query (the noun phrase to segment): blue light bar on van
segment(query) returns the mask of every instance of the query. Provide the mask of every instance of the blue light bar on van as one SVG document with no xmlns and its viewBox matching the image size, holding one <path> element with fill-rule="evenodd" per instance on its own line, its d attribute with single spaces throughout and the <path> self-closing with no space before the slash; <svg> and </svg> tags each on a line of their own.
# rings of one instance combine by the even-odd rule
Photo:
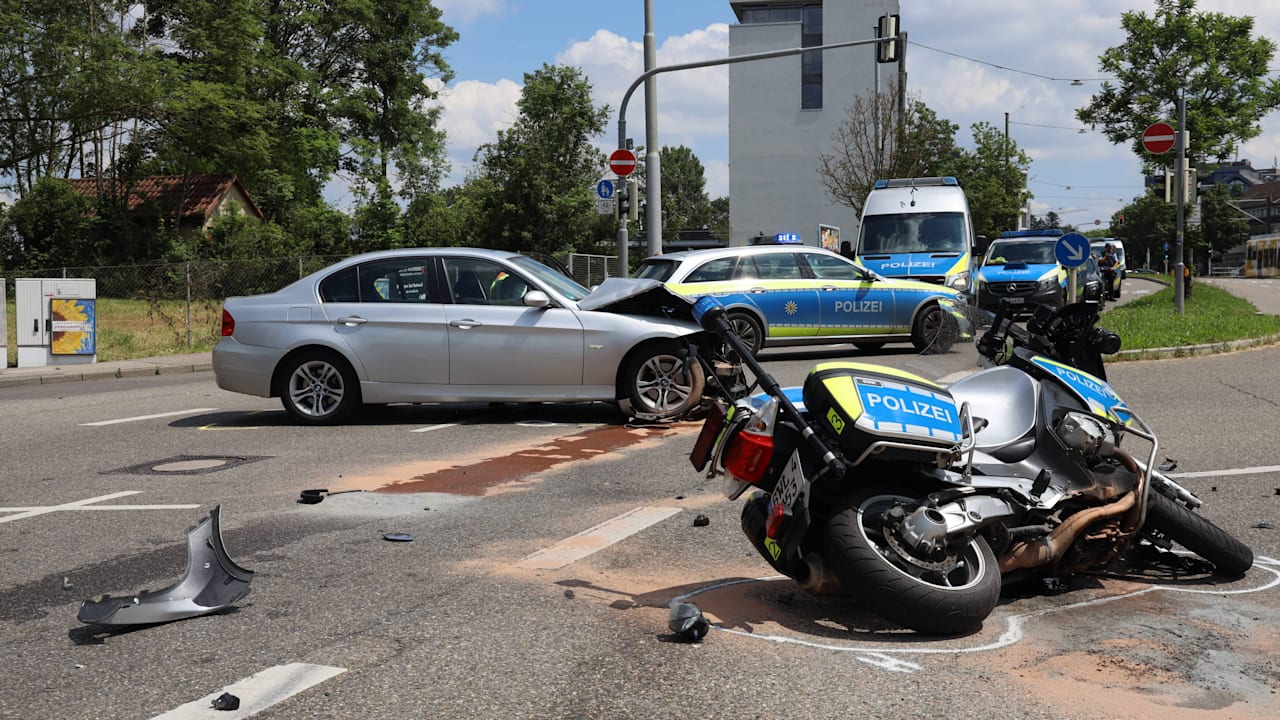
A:
<svg viewBox="0 0 1280 720">
<path fill-rule="evenodd" d="M 1022 230 L 1016 231 L 1005 231 L 1001 233 L 1001 238 L 1038 237 L 1058 237 L 1063 235 L 1063 229 L 1053 229 Z"/>
<path fill-rule="evenodd" d="M 803 244 L 800 235 L 796 233 L 779 233 L 774 236 L 774 244 Z"/>
<path fill-rule="evenodd" d="M 895 179 L 883 179 L 875 181 L 873 189 L 882 189 L 890 187 L 911 187 L 934 186 L 959 186 L 958 180 L 952 176 L 944 176 L 940 177 L 905 178 Z"/>
</svg>

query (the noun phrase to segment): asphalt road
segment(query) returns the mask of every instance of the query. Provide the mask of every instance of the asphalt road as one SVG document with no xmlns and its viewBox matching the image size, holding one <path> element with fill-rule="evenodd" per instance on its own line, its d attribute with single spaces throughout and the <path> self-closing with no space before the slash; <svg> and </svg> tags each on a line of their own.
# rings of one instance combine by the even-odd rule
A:
<svg viewBox="0 0 1280 720">
<path fill-rule="evenodd" d="M 388 406 L 340 429 L 292 427 L 276 402 L 221 392 L 208 371 L 0 389 L 0 634 L 9 659 L 0 678 L 0 718 L 151 718 L 155 717 L 760 718 L 1254 718 L 1280 715 L 1278 671 L 1280 476 L 1272 430 L 1280 422 L 1279 347 L 1195 358 L 1117 363 L 1108 368 L 1113 385 L 1161 436 L 1160 456 L 1177 457 L 1184 482 L 1205 499 L 1204 515 L 1253 547 L 1259 562 L 1245 578 L 1225 583 L 1174 563 L 1136 574 L 1086 575 L 1064 582 L 1009 588 L 983 630 L 965 638 L 924 639 L 886 625 L 845 598 L 814 598 L 773 574 L 738 531 L 738 504 L 723 499 L 718 482 L 697 476 L 686 461 L 698 424 L 630 428 L 606 405 Z M 225 544 L 235 562 L 253 571 L 252 593 L 228 612 L 159 625 L 121 628 L 80 624 L 75 616 L 82 599 L 160 589 L 183 574 L 185 532 L 220 505 Z M 676 643 L 666 629 L 667 605 L 679 596 L 696 602 L 718 625 L 701 645 Z M 891 346 L 873 360 L 941 378 L 972 368 L 963 352 L 924 358 Z M 769 367 L 784 383 L 796 383 L 820 359 L 850 356 L 847 348 L 766 351 Z M 229 690 L 245 702 L 239 711 L 209 710 L 209 699 Z M 307 488 L 330 491 L 318 505 L 297 502 Z M 409 533 L 412 542 L 388 542 L 385 533 Z"/>
</svg>

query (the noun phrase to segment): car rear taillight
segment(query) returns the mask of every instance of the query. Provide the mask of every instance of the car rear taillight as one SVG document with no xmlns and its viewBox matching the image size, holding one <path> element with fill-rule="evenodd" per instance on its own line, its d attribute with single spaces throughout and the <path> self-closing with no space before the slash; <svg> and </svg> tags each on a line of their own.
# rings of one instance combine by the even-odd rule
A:
<svg viewBox="0 0 1280 720">
<path fill-rule="evenodd" d="M 233 335 L 235 328 L 235 321 L 234 319 L 227 310 L 223 309 L 221 321 L 221 337 L 229 337 Z"/>
<path fill-rule="evenodd" d="M 771 461 L 774 450 L 773 433 L 777 415 L 778 405 L 777 400 L 771 398 L 756 413 L 739 432 L 730 438 L 723 454 L 723 465 L 727 473 L 738 480 L 754 484 L 758 483 L 763 477 Z"/>
</svg>

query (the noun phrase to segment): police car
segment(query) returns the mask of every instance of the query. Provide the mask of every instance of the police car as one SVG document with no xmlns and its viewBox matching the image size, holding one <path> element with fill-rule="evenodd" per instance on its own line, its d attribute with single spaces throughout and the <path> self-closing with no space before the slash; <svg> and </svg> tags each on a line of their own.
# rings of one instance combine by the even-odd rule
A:
<svg viewBox="0 0 1280 720">
<path fill-rule="evenodd" d="M 973 285 L 974 304 L 983 309 L 994 311 L 1001 302 L 1025 306 L 1028 313 L 1033 311 L 1038 304 L 1058 308 L 1064 304 L 1067 290 L 1067 271 L 1057 263 L 1055 248 L 1062 234 L 1062 230 L 1036 231 L 1006 231 L 1001 237 L 992 241 L 985 254 Z"/>
<path fill-rule="evenodd" d="M 860 349 L 873 352 L 889 342 L 911 342 L 920 352 L 945 352 L 954 340 L 950 316 L 937 303 L 938 298 L 962 299 L 957 291 L 932 283 L 885 278 L 830 250 L 804 245 L 763 245 L 677 252 L 646 258 L 635 275 L 665 282 L 669 288 L 687 297 L 716 296 L 726 308 L 733 327 L 755 353 L 764 347 L 850 342 Z"/>
</svg>

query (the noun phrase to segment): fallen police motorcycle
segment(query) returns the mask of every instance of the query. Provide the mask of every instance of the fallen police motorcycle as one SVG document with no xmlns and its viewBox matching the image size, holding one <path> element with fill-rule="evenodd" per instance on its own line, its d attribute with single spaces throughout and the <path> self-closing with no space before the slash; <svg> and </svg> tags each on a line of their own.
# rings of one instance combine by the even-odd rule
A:
<svg viewBox="0 0 1280 720">
<path fill-rule="evenodd" d="M 1004 310 L 975 324 L 974 309 L 947 303 L 960 328 L 990 327 L 974 345 L 988 366 L 945 387 L 904 370 L 857 362 L 823 362 L 811 368 L 802 388 L 782 388 L 734 336 L 713 297 L 696 303 L 694 317 L 736 349 L 764 393 L 712 408 L 689 458 L 699 473 L 726 475 L 726 494 L 731 500 L 754 488 L 742 511 L 743 531 L 771 566 L 816 593 L 849 592 L 861 605 L 896 624 L 927 634 L 958 634 L 976 630 L 996 605 L 1004 579 L 1057 576 L 1106 567 L 1141 542 L 1168 549 L 1173 541 L 1209 561 L 1221 575 L 1239 576 L 1252 566 L 1253 551 L 1195 512 L 1201 500 L 1156 469 L 1157 437 L 1106 381 L 1101 355 L 1119 350 L 1119 337 L 1097 326 L 1097 304 L 1080 302 L 1055 311 L 1044 307 L 1020 328 Z M 1133 441 L 1150 445 L 1144 460 L 1129 452 Z"/>
</svg>

